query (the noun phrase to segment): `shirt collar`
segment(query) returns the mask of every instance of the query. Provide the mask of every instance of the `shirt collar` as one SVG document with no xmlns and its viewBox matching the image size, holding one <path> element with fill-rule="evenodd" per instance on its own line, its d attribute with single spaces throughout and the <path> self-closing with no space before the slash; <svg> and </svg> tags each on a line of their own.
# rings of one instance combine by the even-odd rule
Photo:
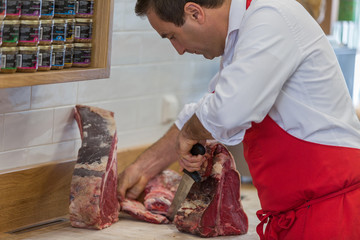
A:
<svg viewBox="0 0 360 240">
<path fill-rule="evenodd" d="M 229 35 L 233 32 L 239 30 L 244 14 L 246 10 L 246 0 L 231 0 L 231 4 L 229 14 L 229 20 L 227 36 L 226 42 L 226 46 L 229 38 Z"/>
</svg>

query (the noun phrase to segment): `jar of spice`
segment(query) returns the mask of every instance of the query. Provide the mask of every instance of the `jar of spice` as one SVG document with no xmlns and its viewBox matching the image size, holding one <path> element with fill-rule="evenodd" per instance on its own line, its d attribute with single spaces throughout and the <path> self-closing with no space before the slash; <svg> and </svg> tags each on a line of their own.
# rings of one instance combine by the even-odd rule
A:
<svg viewBox="0 0 360 240">
<path fill-rule="evenodd" d="M 21 10 L 21 14 L 20 19 L 23 20 L 37 20 L 40 18 L 41 12 L 41 5 L 42 1 L 40 0 L 23 0 L 22 3 Z"/>
<path fill-rule="evenodd" d="M 94 8 L 94 0 L 77 0 L 76 3 L 76 10 L 75 17 L 78 18 L 90 18 L 93 16 Z"/>
<path fill-rule="evenodd" d="M 0 21 L 0 47 L 2 45 L 3 37 L 3 29 L 4 25 L 3 21 Z"/>
<path fill-rule="evenodd" d="M 54 17 L 55 1 L 56 0 L 42 0 L 42 4 L 41 13 L 40 19 L 52 19 Z"/>
<path fill-rule="evenodd" d="M 74 45 L 73 62 L 72 66 L 75 67 L 89 67 L 91 63 L 91 43 L 75 43 Z"/>
<path fill-rule="evenodd" d="M 39 45 L 50 45 L 53 41 L 53 20 L 40 20 L 40 30 L 39 41 Z"/>
<path fill-rule="evenodd" d="M 29 73 L 36 72 L 38 67 L 38 57 L 39 47 L 19 47 L 19 51 L 17 55 L 17 71 L 20 72 L 24 72 Z"/>
<path fill-rule="evenodd" d="M 74 42 L 75 23 L 75 19 L 66 19 L 67 28 L 66 29 L 66 41 L 67 43 L 71 43 Z"/>
<path fill-rule="evenodd" d="M 40 21 L 38 20 L 21 20 L 20 23 L 20 27 L 19 40 L 18 45 L 21 46 L 37 46 L 39 42 L 40 30 Z"/>
<path fill-rule="evenodd" d="M 78 18 L 75 21 L 75 37 L 74 41 L 78 43 L 90 43 L 92 39 L 92 19 L 88 19 Z"/>
<path fill-rule="evenodd" d="M 53 37 L 53 43 L 56 44 L 64 44 L 64 43 L 66 39 L 66 23 L 65 19 L 54 19 Z"/>
<path fill-rule="evenodd" d="M 38 65 L 38 71 L 48 71 L 51 69 L 52 57 L 52 52 L 53 46 L 40 46 L 39 48 Z"/>
<path fill-rule="evenodd" d="M 7 47 L 13 46 L 17 46 L 19 38 L 19 34 L 20 22 L 19 20 L 4 20 L 3 23 L 4 24 L 3 29 L 3 33 L 2 46 L 9 46 Z"/>
<path fill-rule="evenodd" d="M 8 20 L 18 20 L 20 18 L 21 14 L 21 1 L 19 0 L 7 0 L 6 14 L 5 19 Z"/>
<path fill-rule="evenodd" d="M 2 53 L 1 64 L 1 73 L 14 73 L 16 72 L 17 62 L 17 58 L 18 48 L 16 47 L 2 47 L 1 49 Z"/>
<path fill-rule="evenodd" d="M 68 68 L 72 67 L 73 62 L 73 58 L 74 44 L 66 44 L 65 57 L 65 59 L 64 68 Z"/>
<path fill-rule="evenodd" d="M 65 58 L 65 45 L 53 45 L 52 62 L 51 69 L 54 70 L 60 70 L 64 68 Z"/>
<path fill-rule="evenodd" d="M 6 17 L 6 13 L 7 1 L 5 0 L 0 0 L 0 20 L 2 20 Z"/>
<path fill-rule="evenodd" d="M 58 18 L 74 18 L 75 14 L 75 0 L 63 0 L 59 1 L 55 1 L 55 11 L 54 16 Z"/>
</svg>

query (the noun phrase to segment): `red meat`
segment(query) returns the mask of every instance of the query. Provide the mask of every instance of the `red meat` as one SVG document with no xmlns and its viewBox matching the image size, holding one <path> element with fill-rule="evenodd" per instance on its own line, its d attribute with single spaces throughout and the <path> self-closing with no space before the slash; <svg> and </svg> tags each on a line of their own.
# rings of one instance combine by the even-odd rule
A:
<svg viewBox="0 0 360 240">
<path fill-rule="evenodd" d="M 236 169 L 233 158 L 224 145 L 217 143 L 212 143 L 206 147 L 207 151 L 205 155 L 207 161 L 203 164 L 202 168 L 199 172 L 202 177 L 202 181 L 193 185 L 185 201 L 181 206 L 174 218 L 174 223 L 179 231 L 187 232 L 205 237 L 209 237 L 246 234 L 248 227 L 248 219 L 243 209 L 240 199 L 240 183 L 241 185 L 240 175 Z"/>
<path fill-rule="evenodd" d="M 119 209 L 120 207 L 116 196 L 117 182 L 117 156 L 116 149 L 117 141 L 116 126 L 113 112 L 94 107 L 77 105 L 75 109 L 75 116 L 80 130 L 82 141 L 82 145 L 79 151 L 71 183 L 70 204 L 69 209 L 71 225 L 75 227 L 97 229 L 102 229 L 109 226 L 118 220 Z"/>
</svg>

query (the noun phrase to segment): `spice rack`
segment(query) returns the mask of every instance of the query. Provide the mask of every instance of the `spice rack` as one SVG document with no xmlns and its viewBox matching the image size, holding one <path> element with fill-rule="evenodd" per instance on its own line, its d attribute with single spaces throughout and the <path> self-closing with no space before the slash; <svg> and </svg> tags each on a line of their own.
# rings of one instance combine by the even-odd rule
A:
<svg viewBox="0 0 360 240">
<path fill-rule="evenodd" d="M 107 78 L 110 76 L 111 43 L 112 33 L 112 24 L 114 0 L 95 0 L 94 3 L 93 30 L 92 41 L 92 54 L 90 67 L 84 68 L 79 68 L 73 67 L 68 69 L 58 70 L 52 70 L 43 72 L 27 73 L 0 74 L 0 88 L 7 88 L 29 86 L 45 84 L 49 84 L 70 82 L 88 80 Z"/>
</svg>

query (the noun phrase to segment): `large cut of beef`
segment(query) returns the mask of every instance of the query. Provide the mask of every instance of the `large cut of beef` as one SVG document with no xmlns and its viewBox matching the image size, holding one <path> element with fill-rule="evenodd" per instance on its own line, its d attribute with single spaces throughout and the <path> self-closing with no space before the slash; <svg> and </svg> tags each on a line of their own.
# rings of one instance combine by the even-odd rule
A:
<svg viewBox="0 0 360 240">
<path fill-rule="evenodd" d="M 78 153 L 78 157 L 73 174 L 71 183 L 70 204 L 69 208 L 71 225 L 75 227 L 97 229 L 102 229 L 109 226 L 118 220 L 118 215 L 120 206 L 117 199 L 117 155 L 116 151 L 117 141 L 116 126 L 114 118 L 114 113 L 103 109 L 89 106 L 77 105 L 75 108 L 75 118 L 78 124 L 82 141 L 82 145 Z"/>
<path fill-rule="evenodd" d="M 247 233 L 248 227 L 248 219 L 246 214 L 243 209 L 240 198 L 240 183 L 241 185 L 240 175 L 236 169 L 234 159 L 223 144 L 212 142 L 206 148 L 205 156 L 206 160 L 199 172 L 202 177 L 202 181 L 198 183 L 195 182 L 186 198 L 174 218 L 174 223 L 179 231 L 187 232 L 205 237 L 210 237 L 230 235 L 238 235 Z"/>
<path fill-rule="evenodd" d="M 165 216 L 170 206 L 176 192 L 178 186 L 181 179 L 180 175 L 174 171 L 170 170 L 165 170 L 158 175 L 151 179 L 146 186 L 144 192 L 144 203 L 136 200 L 125 199 L 120 201 L 121 205 L 121 211 L 129 214 L 135 218 L 140 220 L 158 224 L 165 223 L 169 223 L 168 219 Z"/>
</svg>

